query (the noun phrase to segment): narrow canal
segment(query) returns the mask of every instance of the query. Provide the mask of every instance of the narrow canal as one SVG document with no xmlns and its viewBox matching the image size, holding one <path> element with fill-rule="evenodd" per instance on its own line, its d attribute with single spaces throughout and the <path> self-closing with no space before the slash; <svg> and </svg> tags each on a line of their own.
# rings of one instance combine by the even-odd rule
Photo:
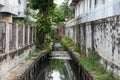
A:
<svg viewBox="0 0 120 80">
<path fill-rule="evenodd" d="M 69 62 L 71 59 L 68 53 L 66 53 L 68 52 L 64 50 L 60 44 L 61 43 L 55 43 L 53 47 L 54 48 L 52 53 L 50 55 L 52 56 L 49 58 L 50 62 L 40 73 L 37 79 L 38 80 L 78 80 L 74 74 L 74 73 L 69 63 Z"/>
<path fill-rule="evenodd" d="M 36 59 L 31 65 L 28 66 L 31 66 L 27 69 L 26 69 L 24 73 L 16 79 L 14 80 L 93 80 L 92 76 L 90 74 L 87 70 L 85 70 L 83 66 L 79 64 L 78 60 L 75 56 L 73 52 L 67 48 L 64 49 L 61 45 L 60 43 L 55 43 L 53 47 L 53 49 L 51 53 L 50 52 L 46 50 L 41 52 L 41 55 L 38 57 Z"/>
</svg>

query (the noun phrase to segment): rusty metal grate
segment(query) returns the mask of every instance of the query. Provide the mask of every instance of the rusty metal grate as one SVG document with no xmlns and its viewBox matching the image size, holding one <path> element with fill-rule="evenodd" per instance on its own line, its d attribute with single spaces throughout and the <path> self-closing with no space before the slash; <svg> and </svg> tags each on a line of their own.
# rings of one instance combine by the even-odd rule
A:
<svg viewBox="0 0 120 80">
<path fill-rule="evenodd" d="M 33 27 L 33 42 L 35 42 L 35 29 L 37 28 Z"/>
<path fill-rule="evenodd" d="M 6 40 L 6 36 L 5 38 L 6 34 L 6 23 L 4 22 L 0 22 L 0 53 L 4 53 L 5 52 Z"/>
<path fill-rule="evenodd" d="M 11 50 L 15 49 L 16 41 L 16 25 L 12 23 L 9 23 L 9 49 Z"/>
<path fill-rule="evenodd" d="M 25 44 L 28 44 L 28 26 L 26 24 L 25 29 Z"/>
<path fill-rule="evenodd" d="M 20 24 L 18 26 L 18 47 L 22 47 L 23 45 L 23 26 L 24 25 Z"/>
<path fill-rule="evenodd" d="M 32 36 L 33 32 L 32 34 L 33 27 L 30 27 L 30 45 L 32 42 Z"/>
</svg>

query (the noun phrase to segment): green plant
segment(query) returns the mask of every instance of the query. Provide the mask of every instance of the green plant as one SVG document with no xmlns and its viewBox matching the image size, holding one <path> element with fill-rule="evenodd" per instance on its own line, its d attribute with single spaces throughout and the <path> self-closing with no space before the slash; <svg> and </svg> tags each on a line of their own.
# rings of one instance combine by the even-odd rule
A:
<svg viewBox="0 0 120 80">
<path fill-rule="evenodd" d="M 70 19 L 74 18 L 74 9 L 68 6 L 69 0 L 65 0 L 61 5 L 60 8 L 61 6 L 61 11 L 65 19 Z"/>
<path fill-rule="evenodd" d="M 25 64 L 25 62 L 23 61 L 21 62 L 19 63 L 21 64 Z"/>
<path fill-rule="evenodd" d="M 82 53 L 80 49 L 80 47 L 75 47 L 74 50 L 75 52 Z"/>
<path fill-rule="evenodd" d="M 107 71 L 103 74 L 98 74 L 96 78 L 98 80 L 120 80 L 119 78 L 116 78 L 112 72 L 113 71 Z"/>
<path fill-rule="evenodd" d="M 49 50 L 51 50 L 50 44 L 52 40 L 50 36 L 48 36 L 50 35 L 46 36 L 45 43 L 44 47 Z"/>
<path fill-rule="evenodd" d="M 39 45 L 44 46 L 45 42 L 45 40 L 46 36 L 50 33 L 51 29 L 52 21 L 52 16 L 54 12 L 54 10 L 56 6 L 57 5 L 55 5 L 53 0 L 30 0 L 30 7 L 35 10 L 38 10 L 38 12 L 36 16 L 34 17 L 38 20 L 36 21 L 37 31 L 37 35 L 36 33 Z"/>
<path fill-rule="evenodd" d="M 16 20 L 15 23 L 20 24 L 21 24 L 21 21 L 20 20 Z"/>
<path fill-rule="evenodd" d="M 39 53 L 31 52 L 30 52 L 28 57 L 25 58 L 26 61 L 32 59 L 32 57 L 36 57 L 38 54 Z"/>
<path fill-rule="evenodd" d="M 79 63 L 80 61 L 80 66 L 82 64 L 85 68 L 86 69 L 91 72 L 94 72 L 96 80 L 120 80 L 120 79 L 114 77 L 112 72 L 110 71 L 108 71 L 99 63 L 98 58 L 98 53 L 96 51 L 92 51 L 89 57 L 83 57 L 85 58 L 80 57 L 83 59 L 80 59 Z"/>
<path fill-rule="evenodd" d="M 66 47 L 74 46 L 73 45 L 73 41 L 70 39 L 66 37 L 63 37 L 61 41 L 62 44 Z"/>
</svg>

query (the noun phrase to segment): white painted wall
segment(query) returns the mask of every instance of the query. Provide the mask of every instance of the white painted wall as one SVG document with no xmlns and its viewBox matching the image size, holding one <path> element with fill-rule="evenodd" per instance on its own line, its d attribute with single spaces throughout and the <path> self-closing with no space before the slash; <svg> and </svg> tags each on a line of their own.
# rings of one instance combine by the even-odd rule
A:
<svg viewBox="0 0 120 80">
<path fill-rule="evenodd" d="M 8 54 L 5 60 L 0 63 L 0 80 L 5 80 L 3 79 L 6 74 L 7 74 L 12 70 L 17 67 L 19 67 L 20 63 L 21 62 L 27 57 L 29 56 L 29 53 L 35 50 L 35 46 L 34 45 L 31 47 L 27 47 L 29 48 L 25 50 L 20 54 L 22 55 L 17 55 L 17 51 L 15 56 L 13 60 Z M 11 52 L 11 54 L 12 54 L 12 53 Z"/>
<path fill-rule="evenodd" d="M 90 52 L 92 48 L 92 35 L 91 37 L 92 34 L 91 25 L 88 24 L 86 27 L 86 43 L 85 41 L 86 45 L 86 54 L 88 55 Z"/>
<path fill-rule="evenodd" d="M 102 0 L 99 0 L 99 5 L 98 3 L 96 7 L 95 8 L 94 1 L 95 0 L 91 0 L 91 8 L 89 7 L 87 7 L 88 6 L 90 5 L 90 0 L 86 0 L 85 2 L 87 2 L 85 3 L 84 4 L 84 0 L 82 1 L 80 1 L 75 8 L 75 19 L 72 20 L 67 22 L 66 25 L 66 26 L 70 27 L 68 26 L 73 26 L 77 23 L 78 23 L 77 19 L 78 21 L 79 19 L 79 23 L 82 23 L 96 20 L 104 18 L 109 17 L 116 15 L 119 15 L 120 13 L 120 8 L 119 10 L 120 6 L 119 3 L 120 5 L 120 0 L 105 0 L 105 4 L 102 3 Z M 85 4 L 86 4 L 86 7 L 85 7 Z"/>
<path fill-rule="evenodd" d="M 18 13 L 18 0 L 5 0 L 5 5 L 1 7 L 0 8 L 0 12 L 6 12 L 17 15 Z"/>
<path fill-rule="evenodd" d="M 119 3 L 120 5 L 120 0 L 105 0 L 105 4 L 101 1 L 103 0 L 98 0 L 98 2 L 95 7 L 95 0 L 91 0 L 91 9 L 90 6 L 90 0 L 82 0 L 84 1 L 80 1 L 75 8 L 75 18 L 82 17 L 81 24 L 83 22 L 92 21 L 103 18 L 112 16 L 117 15 L 119 15 L 120 13 L 120 8 L 119 10 L 120 6 Z"/>
<path fill-rule="evenodd" d="M 0 2 L 0 6 L 6 5 L 5 4 L 5 0 L 1 0 Z"/>
<path fill-rule="evenodd" d="M 18 13 L 21 13 L 16 16 L 17 17 L 25 17 L 25 12 L 27 5 L 27 4 L 26 0 L 20 0 L 21 2 L 21 4 L 18 4 Z M 15 17 L 15 16 L 14 15 L 14 17 Z"/>
<path fill-rule="evenodd" d="M 4 5 L 2 6 L 0 6 L 0 12 L 7 12 L 12 14 L 20 16 L 18 17 L 25 17 L 24 13 L 26 8 L 26 4 L 27 6 L 26 0 L 20 0 L 21 2 L 21 3 L 20 5 L 18 0 L 4 0 Z M 18 14 L 20 11 L 20 14 L 18 15 Z M 3 2 L 0 1 L 2 4 Z"/>
<path fill-rule="evenodd" d="M 108 67 L 107 68 L 107 69 L 111 69 L 114 73 L 120 76 L 120 23 L 119 21 L 116 25 L 116 22 L 106 22 L 105 26 L 104 24 L 100 22 L 99 24 L 95 24 L 94 26 L 87 23 L 92 23 L 91 21 L 97 22 L 96 21 L 104 18 L 109 19 L 108 17 L 112 17 L 116 15 L 120 15 L 120 0 L 105 0 L 105 3 L 101 2 L 104 0 L 97 0 L 98 2 L 95 7 L 95 0 L 91 0 L 91 8 L 90 5 L 90 0 L 83 0 L 78 3 L 75 8 L 75 19 L 73 19 L 66 23 L 66 31 L 70 30 L 68 29 L 73 29 L 75 27 L 79 25 L 80 31 L 80 44 L 81 50 L 82 50 L 86 49 L 86 53 L 89 53 L 89 48 L 90 50 L 93 46 L 95 49 L 99 54 L 102 58 L 101 59 L 101 63 Z M 73 38 L 77 38 L 72 34 L 77 32 L 71 32 L 69 37 L 73 40 L 77 40 Z M 92 33 L 92 28 L 94 28 L 94 33 Z M 92 40 L 92 35 L 94 36 Z M 104 62 L 107 61 L 107 64 Z M 84 23 L 85 25 L 84 27 L 83 25 Z M 119 19 L 120 21 L 120 16 Z M 93 40 L 93 45 L 92 43 Z M 71 28 L 72 26 L 73 28 Z M 84 28 L 85 27 L 85 30 Z"/>
</svg>

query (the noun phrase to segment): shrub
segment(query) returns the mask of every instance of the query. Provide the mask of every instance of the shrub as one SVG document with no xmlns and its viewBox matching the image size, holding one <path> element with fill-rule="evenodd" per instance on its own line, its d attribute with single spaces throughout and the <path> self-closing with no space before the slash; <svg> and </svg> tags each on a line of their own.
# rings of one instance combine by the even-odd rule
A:
<svg viewBox="0 0 120 80">
<path fill-rule="evenodd" d="M 75 47 L 74 50 L 75 52 L 82 53 L 80 49 L 80 47 Z"/>
<path fill-rule="evenodd" d="M 50 50 L 51 50 L 51 48 L 50 44 L 52 41 L 51 37 L 48 35 L 47 37 L 46 35 L 45 41 L 44 48 Z"/>
<path fill-rule="evenodd" d="M 80 64 L 82 64 L 85 68 L 86 69 L 91 72 L 94 72 L 96 80 L 120 80 L 119 78 L 115 78 L 112 72 L 113 71 L 108 71 L 103 67 L 104 66 L 100 64 L 98 60 L 99 57 L 97 52 L 96 51 L 92 51 L 89 57 L 83 58 L 80 60 Z"/>
<path fill-rule="evenodd" d="M 66 47 L 74 46 L 73 45 L 73 41 L 70 39 L 66 37 L 63 37 L 61 41 L 62 44 Z"/>
<path fill-rule="evenodd" d="M 99 56 L 97 51 L 93 51 L 91 52 L 89 57 L 92 63 L 96 63 L 94 62 L 98 61 Z"/>
</svg>

